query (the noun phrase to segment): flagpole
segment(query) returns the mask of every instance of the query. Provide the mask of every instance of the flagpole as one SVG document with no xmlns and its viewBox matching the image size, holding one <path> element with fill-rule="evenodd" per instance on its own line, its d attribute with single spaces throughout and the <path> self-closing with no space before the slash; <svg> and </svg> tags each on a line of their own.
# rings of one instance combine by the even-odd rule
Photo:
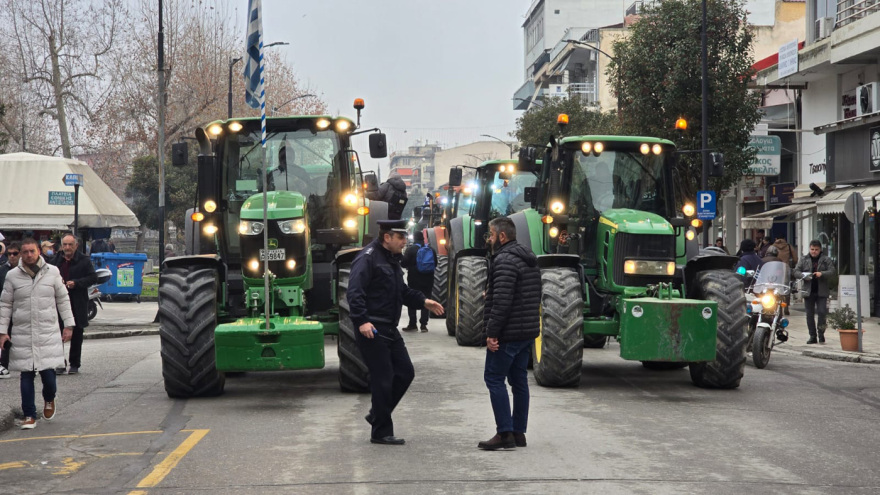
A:
<svg viewBox="0 0 880 495">
<path fill-rule="evenodd" d="M 268 201 L 267 194 L 268 182 L 267 178 L 268 174 L 268 166 L 266 142 L 266 99 L 265 82 L 263 60 L 263 50 L 262 27 L 259 46 L 260 52 L 259 60 L 260 82 L 261 132 L 262 154 L 263 174 L 262 172 L 263 190 L 263 236 L 264 246 L 263 251 L 265 255 L 263 262 L 264 266 L 264 294 L 265 328 L 266 331 L 270 330 L 270 321 L 269 264 L 268 227 Z M 262 17 L 260 14 L 260 24 L 262 24 Z"/>
</svg>

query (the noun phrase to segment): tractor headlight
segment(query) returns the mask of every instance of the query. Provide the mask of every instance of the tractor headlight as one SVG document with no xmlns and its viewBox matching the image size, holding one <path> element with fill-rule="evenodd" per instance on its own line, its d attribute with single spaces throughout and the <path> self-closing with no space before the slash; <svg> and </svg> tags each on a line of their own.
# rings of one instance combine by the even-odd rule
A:
<svg viewBox="0 0 880 495">
<path fill-rule="evenodd" d="M 211 200 L 209 200 L 204 203 L 204 210 L 209 213 L 213 213 L 217 209 L 217 205 L 215 201 Z"/>
<path fill-rule="evenodd" d="M 775 295 L 770 293 L 765 293 L 761 298 L 761 302 L 762 306 L 766 309 L 770 309 L 775 307 L 777 301 Z"/>
<path fill-rule="evenodd" d="M 260 263 L 258 260 L 254 259 L 250 261 L 248 265 L 251 270 L 254 271 L 258 271 L 260 267 Z"/>
<path fill-rule="evenodd" d="M 552 213 L 557 214 L 561 214 L 564 210 L 564 206 L 562 202 L 558 201 L 554 201 L 550 206 L 550 209 Z"/>
<path fill-rule="evenodd" d="M 203 227 L 203 231 L 208 235 L 212 235 L 216 234 L 219 229 L 218 228 L 218 227 L 212 224 L 208 224 Z"/>
<path fill-rule="evenodd" d="M 340 132 L 344 132 L 348 130 L 349 129 L 351 124 L 348 121 L 344 120 L 340 120 L 336 121 L 336 130 Z"/>
<path fill-rule="evenodd" d="M 548 232 L 549 236 L 553 238 L 557 237 L 559 234 L 559 229 L 556 227 L 551 227 Z"/>
<path fill-rule="evenodd" d="M 245 220 L 241 220 L 239 226 L 239 233 L 242 235 L 257 235 L 262 233 L 265 225 L 261 222 Z"/>
<path fill-rule="evenodd" d="M 287 234 L 299 234 L 303 233 L 306 229 L 306 224 L 302 218 L 295 219 L 281 221 L 278 221 L 278 226 L 282 233 Z"/>
<path fill-rule="evenodd" d="M 286 262 L 286 264 L 288 269 L 290 270 L 294 270 L 296 266 L 296 261 L 293 259 L 291 259 Z"/>
<path fill-rule="evenodd" d="M 356 206 L 358 201 L 357 195 L 350 193 L 346 195 L 345 195 L 343 199 L 343 203 L 347 206 Z"/>
<path fill-rule="evenodd" d="M 675 272 L 675 263 L 671 261 L 626 260 L 624 264 L 624 273 L 631 275 L 647 275 L 672 276 Z"/>
<path fill-rule="evenodd" d="M 330 121 L 326 119 L 320 119 L 316 122 L 316 126 L 321 130 L 327 129 L 330 125 Z"/>
<path fill-rule="evenodd" d="M 353 218 L 348 218 L 350 219 L 346 219 L 343 223 L 344 228 L 349 229 L 355 229 L 357 226 L 357 221 Z"/>
</svg>

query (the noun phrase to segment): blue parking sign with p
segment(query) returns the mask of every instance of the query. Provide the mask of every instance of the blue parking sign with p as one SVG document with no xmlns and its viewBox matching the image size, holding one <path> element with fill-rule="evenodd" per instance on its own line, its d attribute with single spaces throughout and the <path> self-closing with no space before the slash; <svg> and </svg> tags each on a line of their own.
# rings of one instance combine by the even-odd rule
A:
<svg viewBox="0 0 880 495">
<path fill-rule="evenodd" d="M 713 220 L 716 216 L 717 208 L 715 191 L 698 191 L 697 200 L 697 218 L 701 220 Z"/>
</svg>

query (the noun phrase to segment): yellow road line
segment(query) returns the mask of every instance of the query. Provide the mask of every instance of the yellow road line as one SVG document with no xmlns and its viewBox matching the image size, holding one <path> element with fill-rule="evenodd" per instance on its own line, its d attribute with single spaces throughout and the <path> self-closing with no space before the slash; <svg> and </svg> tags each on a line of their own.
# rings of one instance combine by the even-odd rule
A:
<svg viewBox="0 0 880 495">
<path fill-rule="evenodd" d="M 78 471 L 81 467 L 85 466 L 86 462 L 80 462 L 74 461 L 73 457 L 68 457 L 63 459 L 63 467 L 59 468 L 51 474 L 58 475 L 67 475 L 72 474 Z"/>
<path fill-rule="evenodd" d="M 160 463 L 155 467 L 151 473 L 140 481 L 136 488 L 149 488 L 154 487 L 159 484 L 182 459 L 210 430 L 208 429 L 198 429 L 193 431 L 186 440 L 185 440 Z M 130 492 L 130 495 L 134 495 L 146 492 Z"/>
<path fill-rule="evenodd" d="M 25 461 L 19 461 L 15 462 L 11 462 L 5 463 L 0 464 L 0 471 L 8 469 L 19 468 L 29 467 L 31 464 Z"/>
<path fill-rule="evenodd" d="M 154 431 L 119 432 L 115 433 L 92 434 L 80 435 L 62 435 L 54 436 L 32 437 L 19 438 L 3 440 L 0 440 L 0 443 L 6 443 L 27 441 L 40 440 L 63 439 L 88 438 L 112 436 L 138 435 L 143 434 L 160 434 L 165 432 L 159 430 Z M 180 430 L 183 431 L 191 431 L 189 430 Z"/>
</svg>

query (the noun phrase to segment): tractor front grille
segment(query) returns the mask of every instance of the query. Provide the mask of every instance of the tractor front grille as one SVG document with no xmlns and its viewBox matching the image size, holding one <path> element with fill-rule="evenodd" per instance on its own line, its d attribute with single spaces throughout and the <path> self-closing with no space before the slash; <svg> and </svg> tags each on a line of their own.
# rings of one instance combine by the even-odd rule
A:
<svg viewBox="0 0 880 495">
<path fill-rule="evenodd" d="M 624 264 L 627 259 L 669 261 L 675 261 L 675 238 L 671 235 L 641 234 L 618 233 L 615 238 L 614 245 L 614 254 L 613 277 L 615 284 L 623 286 L 642 286 L 664 282 L 669 282 L 674 278 L 671 276 L 652 276 L 628 275 L 624 273 Z"/>
</svg>

